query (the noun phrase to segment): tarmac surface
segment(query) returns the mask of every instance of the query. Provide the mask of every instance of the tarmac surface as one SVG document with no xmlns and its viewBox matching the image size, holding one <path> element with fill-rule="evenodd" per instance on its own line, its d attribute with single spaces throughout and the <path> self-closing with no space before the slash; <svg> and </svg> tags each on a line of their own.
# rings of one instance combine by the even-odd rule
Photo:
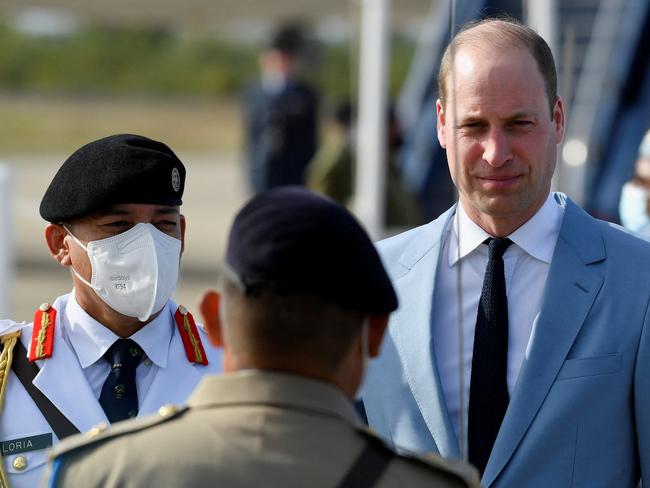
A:
<svg viewBox="0 0 650 488">
<path fill-rule="evenodd" d="M 175 300 L 196 313 L 196 303 L 202 291 L 215 285 L 217 265 L 224 252 L 227 235 L 232 219 L 247 197 L 244 175 L 237 154 L 180 154 L 179 156 L 187 168 L 187 174 L 182 211 L 187 220 L 186 242 L 181 267 L 181 278 L 174 296 Z M 48 255 L 42 232 L 46 224 L 39 215 L 38 208 L 43 194 L 66 155 L 29 156 L 21 155 L 4 159 L 4 163 L 12 166 L 14 175 L 14 222 L 5 227 L 5 238 L 13 234 L 14 263 L 14 279 L 5 284 L 5 289 L 0 291 L 11 296 L 9 311 L 2 311 L 0 318 L 30 321 L 37 307 L 44 302 L 52 302 L 57 296 L 71 291 L 71 282 L 68 270 L 61 267 Z"/>
</svg>

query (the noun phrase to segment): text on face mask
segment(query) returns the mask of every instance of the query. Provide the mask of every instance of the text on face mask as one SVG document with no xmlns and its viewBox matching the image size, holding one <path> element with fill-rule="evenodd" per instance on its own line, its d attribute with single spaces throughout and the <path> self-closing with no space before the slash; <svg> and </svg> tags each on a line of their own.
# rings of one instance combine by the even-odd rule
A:
<svg viewBox="0 0 650 488">
<path fill-rule="evenodd" d="M 131 280 L 129 275 L 112 275 L 109 280 L 113 283 L 114 289 L 119 290 L 127 290 L 127 286 L 126 282 Z"/>
</svg>

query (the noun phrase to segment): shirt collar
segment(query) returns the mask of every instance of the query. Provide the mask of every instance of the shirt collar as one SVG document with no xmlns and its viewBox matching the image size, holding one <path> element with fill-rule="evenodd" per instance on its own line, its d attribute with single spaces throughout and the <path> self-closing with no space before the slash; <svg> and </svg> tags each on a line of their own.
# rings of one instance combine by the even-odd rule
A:
<svg viewBox="0 0 650 488">
<path fill-rule="evenodd" d="M 67 322 L 67 335 L 82 367 L 86 368 L 99 360 L 119 337 L 109 329 L 97 321 L 81 308 L 73 293 L 70 298 L 66 307 L 65 314 Z M 159 367 L 166 367 L 172 334 L 169 306 L 167 304 L 156 318 L 130 337 L 142 348 L 148 358 Z"/>
<path fill-rule="evenodd" d="M 266 370 L 249 369 L 217 375 L 206 375 L 191 395 L 187 402 L 190 408 L 206 408 L 218 406 L 233 406 L 238 408 L 246 404 L 271 405 L 294 409 L 306 410 L 340 418 L 356 426 L 362 426 L 351 402 L 340 389 L 332 384 L 297 374 Z"/>
<path fill-rule="evenodd" d="M 549 193 L 548 197 L 540 209 L 524 224 L 508 236 L 517 246 L 533 257 L 546 263 L 550 264 L 562 221 L 564 209 L 555 199 L 553 193 Z M 487 238 L 492 237 L 469 217 L 459 202 L 450 235 L 448 261 L 451 266 L 478 248 Z M 459 253 L 458 235 L 460 227 L 460 251 Z"/>
<path fill-rule="evenodd" d="M 471 219 L 464 210 L 463 205 L 459 202 L 457 206 L 456 214 L 453 220 L 453 226 L 449 236 L 449 267 L 453 266 L 458 260 L 463 258 L 472 252 L 482 244 L 485 240 L 491 236 Z M 461 238 L 457 238 L 460 234 Z"/>
<path fill-rule="evenodd" d="M 536 213 L 533 217 L 515 231 L 508 237 L 519 247 L 533 257 L 545 263 L 550 264 L 563 219 L 564 209 L 555 199 L 553 193 L 550 193 L 542 207 Z"/>
<path fill-rule="evenodd" d="M 155 319 L 143 327 L 130 337 L 133 340 L 143 349 L 148 359 L 158 366 L 164 368 L 167 366 L 169 349 L 173 333 L 173 318 L 168 302 Z"/>
</svg>

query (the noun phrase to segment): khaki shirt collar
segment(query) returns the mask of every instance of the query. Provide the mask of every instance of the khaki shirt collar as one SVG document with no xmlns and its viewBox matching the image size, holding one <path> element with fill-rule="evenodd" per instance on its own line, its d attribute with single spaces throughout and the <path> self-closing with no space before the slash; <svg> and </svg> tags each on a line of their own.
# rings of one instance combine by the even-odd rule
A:
<svg viewBox="0 0 650 488">
<path fill-rule="evenodd" d="M 285 408 L 307 410 L 324 415 L 338 417 L 355 426 L 362 426 L 351 402 L 340 389 L 328 383 L 295 374 L 252 369 L 218 375 L 206 376 L 201 382 L 189 399 L 187 404 L 192 408 L 206 408 L 247 404 L 257 404 L 272 405 Z"/>
</svg>

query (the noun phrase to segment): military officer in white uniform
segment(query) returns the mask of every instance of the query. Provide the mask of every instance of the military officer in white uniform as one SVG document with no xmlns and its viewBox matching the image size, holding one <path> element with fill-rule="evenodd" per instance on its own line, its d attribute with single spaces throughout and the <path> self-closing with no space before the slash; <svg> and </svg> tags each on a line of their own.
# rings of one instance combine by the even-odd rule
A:
<svg viewBox="0 0 650 488">
<path fill-rule="evenodd" d="M 371 240 L 345 208 L 299 187 L 284 187 L 257 195 L 237 214 L 230 234 L 220 292 L 207 292 L 200 306 L 211 338 L 216 345 L 224 344 L 224 375 L 205 377 L 182 409 L 162 408 L 158 416 L 126 422 L 93 436 L 77 436 L 57 446 L 47 487 L 202 487 L 355 488 L 478 487 L 478 478 L 472 467 L 433 456 L 428 459 L 399 456 L 361 424 L 352 403 L 369 357 L 377 355 L 389 314 L 398 306 L 395 293 Z"/>
<path fill-rule="evenodd" d="M 136 135 L 114 135 L 87 144 L 70 156 L 58 171 L 41 201 L 40 214 L 48 223 L 44 234 L 51 257 L 70 271 L 74 291 L 38 307 L 32 324 L 1 321 L 0 392 L 0 449 L 3 460 L 0 480 L 12 488 L 38 487 L 49 447 L 70 434 L 103 429 L 108 425 L 130 417 L 156 412 L 164 403 L 183 403 L 204 374 L 221 371 L 220 351 L 206 343 L 203 328 L 197 326 L 188 310 L 170 300 L 177 281 L 185 231 L 185 218 L 180 212 L 185 176 L 184 166 L 166 144 Z"/>
</svg>

